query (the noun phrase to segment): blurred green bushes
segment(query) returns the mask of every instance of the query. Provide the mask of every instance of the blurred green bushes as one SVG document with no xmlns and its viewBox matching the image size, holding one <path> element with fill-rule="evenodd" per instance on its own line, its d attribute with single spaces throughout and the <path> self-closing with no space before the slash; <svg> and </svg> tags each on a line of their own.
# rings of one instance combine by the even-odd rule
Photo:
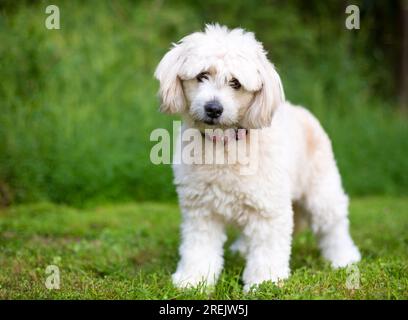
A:
<svg viewBox="0 0 408 320">
<path fill-rule="evenodd" d="M 134 199 L 147 200 L 167 200 L 175 198 L 170 166 L 153 166 L 148 156 L 153 143 L 149 141 L 150 132 L 157 127 L 171 128 L 171 118 L 158 113 L 157 84 L 153 77 L 154 68 L 172 43 L 191 32 L 201 29 L 206 22 L 218 22 L 234 27 L 241 26 L 253 31 L 264 44 L 281 75 L 288 100 L 306 106 L 316 114 L 330 134 L 347 191 L 359 195 L 378 193 L 405 194 L 408 189 L 408 124 L 406 116 L 394 112 L 393 79 L 383 55 L 369 53 L 370 26 L 374 23 L 368 17 L 361 22 L 361 31 L 347 31 L 344 26 L 342 6 L 313 1 L 307 7 L 300 1 L 213 1 L 199 2 L 189 1 L 117 1 L 53 1 L 60 8 L 61 30 L 47 30 L 44 25 L 46 1 L 2 2 L 0 9 L 0 196 L 15 202 L 45 200 L 81 205 L 90 201 L 104 201 Z"/>
</svg>

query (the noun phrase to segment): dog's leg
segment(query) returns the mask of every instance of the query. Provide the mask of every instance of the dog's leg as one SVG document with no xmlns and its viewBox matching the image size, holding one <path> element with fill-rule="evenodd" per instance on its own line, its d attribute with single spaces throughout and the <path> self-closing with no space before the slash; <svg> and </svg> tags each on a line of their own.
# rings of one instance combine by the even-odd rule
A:
<svg viewBox="0 0 408 320">
<path fill-rule="evenodd" d="M 250 220 L 245 226 L 243 231 L 247 240 L 247 263 L 243 275 L 244 287 L 244 291 L 249 291 L 254 285 L 258 285 L 265 281 L 271 281 L 277 283 L 281 280 L 288 278 L 290 274 L 290 269 L 289 265 L 291 246 L 293 224 L 292 213 L 289 203 L 286 209 L 281 210 L 277 216 L 273 216 L 267 217 L 259 215 L 252 215 Z"/>
<path fill-rule="evenodd" d="M 326 181 L 337 182 L 325 185 L 322 184 L 310 189 L 305 201 L 310 217 L 311 227 L 318 240 L 323 257 L 329 261 L 334 268 L 344 267 L 360 260 L 361 256 L 350 235 L 349 231 L 348 208 L 348 198 L 344 193 L 337 179 L 326 180 Z"/>
<path fill-rule="evenodd" d="M 200 284 L 207 286 L 211 286 L 215 284 L 219 276 L 223 266 L 223 245 L 226 239 L 223 222 L 212 215 L 193 215 L 188 213 L 184 215 L 184 220 L 181 227 L 182 237 L 182 242 L 179 250 L 181 258 L 176 271 L 173 275 L 172 279 L 175 286 L 180 287 L 194 287 Z"/>
</svg>

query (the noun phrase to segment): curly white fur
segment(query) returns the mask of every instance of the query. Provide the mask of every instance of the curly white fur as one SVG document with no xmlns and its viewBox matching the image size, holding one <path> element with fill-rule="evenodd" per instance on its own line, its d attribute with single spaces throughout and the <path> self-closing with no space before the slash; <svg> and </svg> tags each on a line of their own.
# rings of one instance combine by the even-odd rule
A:
<svg viewBox="0 0 408 320">
<path fill-rule="evenodd" d="M 173 277 L 174 284 L 179 287 L 196 286 L 201 282 L 214 285 L 223 267 L 223 245 L 226 239 L 224 227 L 226 222 L 233 222 L 242 229 L 242 236 L 232 247 L 246 257 L 246 265 L 243 275 L 244 289 L 248 290 L 253 286 L 269 280 L 276 282 L 287 278 L 290 274 L 289 264 L 294 223 L 294 206 L 305 213 L 313 231 L 318 238 L 323 257 L 330 261 L 333 267 L 343 267 L 360 260 L 360 254 L 349 235 L 348 199 L 342 188 L 341 180 L 332 151 L 330 140 L 314 116 L 304 108 L 291 105 L 285 100 L 279 75 L 268 59 L 261 43 L 257 42 L 253 34 L 240 29 L 229 30 L 219 25 L 207 25 L 205 31 L 194 33 L 184 38 L 165 55 L 157 68 L 155 75 L 160 82 L 161 111 L 182 114 L 184 122 L 183 129 L 196 128 L 202 131 L 209 128 L 244 128 L 257 130 L 258 139 L 249 143 L 258 143 L 259 151 L 251 160 L 259 163 L 256 173 L 242 176 L 239 164 L 190 165 L 186 164 L 173 165 L 176 184 L 183 219 L 181 231 L 180 261 Z M 212 99 L 217 99 L 224 108 L 222 115 L 215 123 L 207 123 L 203 105 Z M 231 88 L 229 84 L 233 77 L 243 86 L 238 89 Z M 204 81 L 197 81 L 196 76 L 202 72 L 208 73 Z"/>
</svg>

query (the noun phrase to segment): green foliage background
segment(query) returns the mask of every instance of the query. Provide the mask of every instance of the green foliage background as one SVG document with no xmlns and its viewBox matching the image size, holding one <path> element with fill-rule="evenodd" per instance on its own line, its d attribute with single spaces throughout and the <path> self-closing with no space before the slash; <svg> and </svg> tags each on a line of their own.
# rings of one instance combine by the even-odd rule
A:
<svg viewBox="0 0 408 320">
<path fill-rule="evenodd" d="M 91 202 L 134 199 L 139 200 L 171 200 L 175 198 L 170 166 L 155 166 L 150 163 L 149 154 L 153 142 L 149 141 L 150 132 L 157 127 L 171 128 L 172 118 L 158 113 L 157 82 L 152 78 L 155 67 L 172 42 L 191 32 L 201 30 L 206 22 L 217 22 L 233 27 L 241 26 L 255 32 L 259 40 L 263 42 L 282 77 L 287 98 L 294 103 L 305 105 L 315 113 L 331 136 L 346 189 L 351 195 L 381 194 L 404 195 L 408 189 L 408 128 L 406 115 L 396 112 L 395 82 L 392 70 L 393 56 L 379 49 L 375 31 L 378 25 L 390 26 L 387 20 L 376 20 L 369 12 L 371 1 L 364 1 L 360 31 L 349 31 L 344 26 L 344 1 L 332 1 L 328 4 L 321 1 L 186 1 L 52 1 L 60 8 L 61 30 L 47 30 L 44 25 L 47 1 L 0 1 L 0 192 L 3 201 L 22 202 L 44 200 L 81 205 Z M 385 13 L 393 4 L 383 3 Z"/>
</svg>

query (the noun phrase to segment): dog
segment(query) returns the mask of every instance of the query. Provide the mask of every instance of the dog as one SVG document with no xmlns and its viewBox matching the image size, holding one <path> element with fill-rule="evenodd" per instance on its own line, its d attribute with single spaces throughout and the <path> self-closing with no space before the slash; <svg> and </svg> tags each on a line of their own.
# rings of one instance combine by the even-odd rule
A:
<svg viewBox="0 0 408 320">
<path fill-rule="evenodd" d="M 280 77 L 274 66 L 268 59 L 262 44 L 256 40 L 254 34 L 240 28 L 232 29 L 216 24 L 206 25 L 204 32 L 195 32 L 183 38 L 166 53 L 156 68 L 155 77 L 160 83 L 161 112 L 181 115 L 183 122 L 180 134 L 189 129 L 195 129 L 201 133 L 198 149 L 202 150 L 202 142 L 213 143 L 217 149 L 237 140 L 244 140 L 250 144 L 258 144 L 258 153 L 254 157 L 258 164 L 256 172 L 249 174 L 241 174 L 241 164 L 188 164 L 182 163 L 173 165 L 174 178 L 182 214 L 180 260 L 172 279 L 175 286 L 182 288 L 203 285 L 213 288 L 223 268 L 223 245 L 226 240 L 225 225 L 232 222 L 243 232 L 231 248 L 241 253 L 247 259 L 243 275 L 244 291 L 248 291 L 266 281 L 271 281 L 279 285 L 290 276 L 290 260 L 295 211 L 306 219 L 317 239 L 322 255 L 335 268 L 345 267 L 360 260 L 361 256 L 349 233 L 348 198 L 344 191 L 329 138 L 315 117 L 303 107 L 293 105 L 286 101 Z M 211 129 L 245 131 L 240 137 L 215 134 L 209 137 L 205 132 Z M 177 148 L 184 148 L 186 143 L 180 142 Z M 256 141 L 250 140 L 256 134 Z M 221 139 L 224 143 L 216 144 Z"/>
</svg>

